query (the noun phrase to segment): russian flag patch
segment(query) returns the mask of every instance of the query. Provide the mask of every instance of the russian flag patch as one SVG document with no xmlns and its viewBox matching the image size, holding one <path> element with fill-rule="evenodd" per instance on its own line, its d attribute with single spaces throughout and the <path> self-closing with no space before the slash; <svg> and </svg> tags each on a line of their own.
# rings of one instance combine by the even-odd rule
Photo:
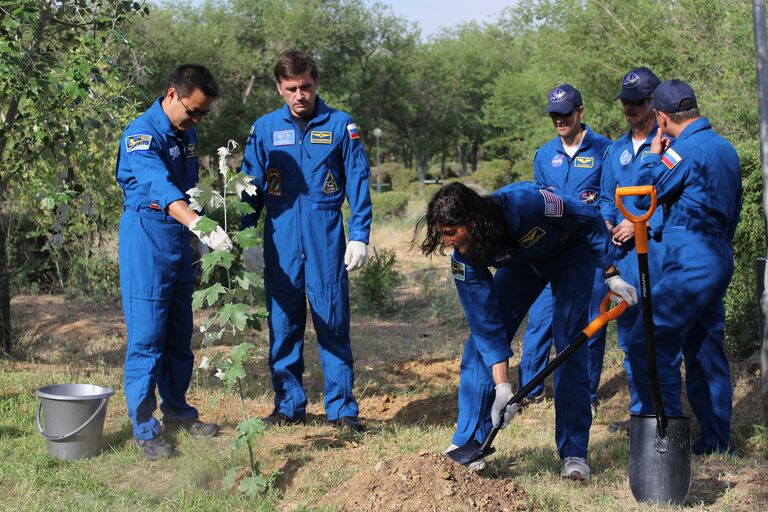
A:
<svg viewBox="0 0 768 512">
<path fill-rule="evenodd" d="M 677 163 L 682 160 L 682 157 L 671 148 L 669 148 L 664 154 L 661 159 L 664 164 L 669 168 L 667 169 L 673 169 Z"/>
<path fill-rule="evenodd" d="M 562 217 L 564 209 L 563 202 L 561 197 L 547 190 L 539 189 L 540 192 L 544 198 L 544 212 L 545 216 L 554 217 Z"/>
<path fill-rule="evenodd" d="M 347 129 L 349 133 L 351 139 L 359 139 L 360 135 L 357 126 L 353 123 L 349 123 L 351 124 L 347 125 Z"/>
</svg>

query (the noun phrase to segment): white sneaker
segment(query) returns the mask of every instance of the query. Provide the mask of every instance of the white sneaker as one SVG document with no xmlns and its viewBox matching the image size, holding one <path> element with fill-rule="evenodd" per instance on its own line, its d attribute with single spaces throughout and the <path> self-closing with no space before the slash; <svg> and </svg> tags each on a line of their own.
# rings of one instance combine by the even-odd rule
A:
<svg viewBox="0 0 768 512">
<path fill-rule="evenodd" d="M 474 461 L 467 466 L 475 472 L 478 472 L 482 470 L 486 467 L 487 463 L 484 457 Z M 460 447 L 456 446 L 458 445 L 452 444 L 442 453 L 446 454 L 451 451 Z"/>
<path fill-rule="evenodd" d="M 561 472 L 561 476 L 577 481 L 588 480 L 590 475 L 590 469 L 585 459 L 581 457 L 566 457 L 563 461 L 563 468 Z"/>
</svg>

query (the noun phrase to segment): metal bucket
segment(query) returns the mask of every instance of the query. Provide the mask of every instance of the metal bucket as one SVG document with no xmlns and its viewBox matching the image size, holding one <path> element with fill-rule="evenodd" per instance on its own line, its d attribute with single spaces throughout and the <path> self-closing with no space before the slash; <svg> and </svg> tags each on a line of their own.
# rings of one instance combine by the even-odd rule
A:
<svg viewBox="0 0 768 512">
<path fill-rule="evenodd" d="M 37 426 L 39 433 L 47 440 L 48 454 L 59 459 L 75 460 L 98 455 L 101 450 L 101 442 L 108 400 L 114 393 L 113 388 L 86 384 L 61 384 L 42 387 L 35 392 L 41 400 L 37 410 Z M 44 418 L 45 426 L 41 423 L 41 413 Z"/>
<path fill-rule="evenodd" d="M 630 431 L 629 481 L 633 495 L 638 502 L 657 504 L 683 505 L 688 495 L 691 480 L 690 423 L 688 416 L 667 416 L 668 423 L 665 438 L 658 437 L 657 420 L 656 415 L 631 415 Z"/>
</svg>

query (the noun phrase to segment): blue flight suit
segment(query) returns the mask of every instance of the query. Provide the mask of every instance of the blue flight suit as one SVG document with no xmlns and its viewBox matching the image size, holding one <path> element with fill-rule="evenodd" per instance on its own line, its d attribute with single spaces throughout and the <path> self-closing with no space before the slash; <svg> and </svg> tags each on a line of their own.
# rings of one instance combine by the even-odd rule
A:
<svg viewBox="0 0 768 512">
<path fill-rule="evenodd" d="M 558 194 L 596 206 L 600 197 L 600 179 L 605 151 L 611 142 L 607 137 L 594 133 L 587 125 L 581 124 L 585 131 L 582 143 L 572 158 L 567 155 L 559 135 L 543 145 L 534 155 L 534 181 L 545 185 Z M 545 367 L 548 361 L 552 343 L 552 300 L 551 286 L 547 285 L 530 309 L 528 321 L 523 340 L 521 360 L 519 368 L 519 382 L 522 387 Z M 602 329 L 587 341 L 589 355 L 587 361 L 590 383 L 590 403 L 596 402 L 605 348 L 605 329 Z M 599 268 L 594 273 L 589 314 L 591 318 L 598 315 L 600 302 L 608 291 L 602 275 L 603 269 Z M 529 397 L 543 393 L 543 385 L 535 387 Z"/>
<path fill-rule="evenodd" d="M 346 245 L 341 207 L 346 196 L 351 208 L 348 230 L 350 240 L 368 243 L 372 213 L 369 185 L 370 167 L 356 126 L 346 113 L 331 109 L 317 96 L 315 116 L 307 123 L 303 134 L 287 106 L 257 119 L 245 148 L 242 170 L 252 177 L 259 194 L 248 200 L 257 212 L 244 219 L 243 226 L 254 225 L 263 206 L 267 209 L 264 232 L 265 284 L 270 340 L 269 362 L 275 394 L 275 411 L 294 419 L 305 419 L 307 399 L 302 383 L 304 367 L 303 352 L 307 297 L 310 304 L 324 376 L 324 403 L 327 419 L 333 421 L 343 417 L 358 417 L 359 409 L 353 395 L 353 358 L 349 331 L 350 319 L 347 272 L 343 262 Z"/>
<path fill-rule="evenodd" d="M 635 153 L 631 132 L 628 132 L 610 146 L 604 157 L 599 208 L 604 219 L 616 227 L 625 218 L 616 206 L 615 191 L 617 187 L 631 186 L 634 182 L 638 167 L 650 153 L 650 145 L 658 128 L 654 129 Z M 641 375 L 647 375 L 647 364 L 645 350 L 645 342 L 641 307 L 630 308 L 617 319 L 618 344 L 625 353 L 624 366 L 627 377 L 630 400 L 630 414 L 654 414 L 649 387 L 645 384 L 638 392 L 633 380 L 633 368 L 637 368 Z M 662 251 L 661 242 L 661 229 L 663 222 L 663 213 L 660 205 L 649 220 L 650 230 L 648 241 L 648 258 L 650 281 L 653 285 L 660 277 Z M 624 280 L 640 290 L 637 254 L 634 250 L 634 237 L 617 249 L 618 257 L 617 266 Z M 640 211 L 635 207 L 634 200 L 626 197 L 623 201 L 624 206 L 636 215 L 642 215 L 646 211 Z M 638 339 L 633 339 L 632 335 L 638 335 Z"/>
<path fill-rule="evenodd" d="M 122 136 L 116 167 L 116 178 L 124 193 L 124 208 L 119 227 L 119 262 L 122 302 L 127 329 L 128 343 L 125 361 L 125 390 L 128 413 L 132 423 L 134 438 L 148 440 L 160 434 L 160 424 L 152 415 L 157 407 L 155 387 L 161 396 L 161 407 L 164 417 L 179 419 L 197 419 L 198 411 L 186 402 L 185 395 L 192 376 L 194 355 L 191 349 L 192 317 L 191 298 L 194 286 L 193 261 L 189 230 L 166 213 L 168 205 L 178 200 L 189 200 L 185 192 L 196 185 L 199 171 L 196 134 L 193 128 L 177 134 L 161 106 L 162 96 L 144 113 L 129 124 Z"/>
<path fill-rule="evenodd" d="M 492 366 L 511 357 L 511 340 L 533 302 L 549 282 L 552 288 L 554 320 L 553 331 L 556 351 L 562 351 L 588 323 L 588 307 L 595 266 L 604 268 L 613 262 L 613 249 L 605 223 L 596 208 L 570 198 L 559 196 L 534 183 L 515 183 L 498 190 L 493 196 L 503 210 L 506 232 L 492 261 L 473 265 L 455 250 L 451 264 L 455 285 L 470 327 L 470 334 L 465 343 L 461 366 L 459 390 L 459 417 L 452 443 L 461 446 L 474 439 L 481 443 L 492 427 L 490 413 L 494 398 Z M 557 449 L 561 458 L 575 456 L 586 458 L 591 421 L 587 367 L 587 346 L 581 346 L 554 373 Z M 497 267 L 493 276 L 487 266 Z"/>
<path fill-rule="evenodd" d="M 685 360 L 687 396 L 701 427 L 701 439 L 691 448 L 697 452 L 729 449 L 732 408 L 732 389 L 729 366 L 723 345 L 725 319 L 724 298 L 734 270 L 732 242 L 740 216 L 743 193 L 738 155 L 732 145 L 714 131 L 706 118 L 699 118 L 688 125 L 662 156 L 651 154 L 646 157 L 639 169 L 635 185 L 655 185 L 659 202 L 664 206 L 662 275 L 651 283 L 659 376 L 665 409 L 668 415 L 683 415 L 679 353 L 681 349 Z M 634 380 L 638 390 L 647 377 L 635 371 Z M 649 207 L 649 198 L 639 198 L 636 203 L 640 209 Z"/>
</svg>

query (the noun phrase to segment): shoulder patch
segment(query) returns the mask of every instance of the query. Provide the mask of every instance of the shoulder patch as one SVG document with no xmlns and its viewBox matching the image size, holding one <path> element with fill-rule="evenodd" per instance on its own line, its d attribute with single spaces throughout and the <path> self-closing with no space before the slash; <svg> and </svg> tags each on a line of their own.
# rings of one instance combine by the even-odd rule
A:
<svg viewBox="0 0 768 512">
<path fill-rule="evenodd" d="M 270 168 L 267 173 L 267 195 L 274 197 L 282 197 L 282 185 L 281 174 L 279 170 L 275 168 Z"/>
<path fill-rule="evenodd" d="M 661 160 L 668 169 L 673 169 L 683 158 L 673 149 L 669 147 L 662 156 Z"/>
<path fill-rule="evenodd" d="M 577 156 L 574 160 L 574 167 L 579 168 L 594 168 L 594 157 L 589 157 Z"/>
<path fill-rule="evenodd" d="M 462 281 L 465 281 L 466 277 L 466 267 L 464 263 L 456 261 L 452 257 L 451 262 L 451 273 L 454 279 Z"/>
<path fill-rule="evenodd" d="M 332 132 L 328 131 L 320 131 L 312 130 L 310 133 L 310 143 L 317 144 L 332 144 L 333 141 Z"/>
<path fill-rule="evenodd" d="M 152 136 L 147 134 L 136 134 L 125 137 L 126 151 L 129 153 L 135 151 L 148 150 L 150 147 L 152 139 Z"/>
<path fill-rule="evenodd" d="M 541 189 L 539 191 L 542 195 L 544 199 L 544 215 L 550 217 L 562 217 L 564 209 L 563 201 L 561 197 L 547 190 Z"/>
<path fill-rule="evenodd" d="M 273 146 L 287 146 L 295 144 L 295 129 L 289 129 L 287 130 L 281 130 L 273 132 Z"/>
<path fill-rule="evenodd" d="M 323 187 L 323 192 L 327 195 L 332 195 L 338 192 L 339 188 L 330 170 L 329 170 L 326 176 Z"/>
<path fill-rule="evenodd" d="M 191 143 L 187 145 L 186 157 L 190 158 L 198 156 L 197 155 L 197 146 L 195 143 Z"/>
<path fill-rule="evenodd" d="M 351 139 L 359 139 L 360 135 L 357 127 L 355 123 L 351 123 L 347 125 L 347 130 L 349 134 Z"/>
</svg>

